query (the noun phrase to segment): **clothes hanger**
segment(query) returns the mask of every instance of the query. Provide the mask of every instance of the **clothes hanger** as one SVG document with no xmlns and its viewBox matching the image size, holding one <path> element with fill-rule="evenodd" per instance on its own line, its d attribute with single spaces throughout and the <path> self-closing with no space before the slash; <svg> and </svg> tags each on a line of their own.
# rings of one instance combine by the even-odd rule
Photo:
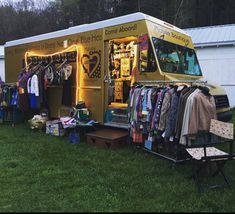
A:
<svg viewBox="0 0 235 214">
<path fill-rule="evenodd" d="M 52 60 L 43 68 L 46 69 L 47 68 L 55 62 Z"/>
<path fill-rule="evenodd" d="M 39 69 L 42 64 L 42 62 L 41 62 L 35 66 L 31 69 L 31 72 L 35 72 Z"/>
<path fill-rule="evenodd" d="M 59 69 L 67 62 L 67 59 L 65 59 L 62 64 L 61 64 L 56 68 Z"/>
<path fill-rule="evenodd" d="M 208 87 L 204 86 L 199 86 L 198 88 L 200 89 L 203 94 L 207 96 L 212 95 L 209 93 L 210 89 Z"/>
</svg>

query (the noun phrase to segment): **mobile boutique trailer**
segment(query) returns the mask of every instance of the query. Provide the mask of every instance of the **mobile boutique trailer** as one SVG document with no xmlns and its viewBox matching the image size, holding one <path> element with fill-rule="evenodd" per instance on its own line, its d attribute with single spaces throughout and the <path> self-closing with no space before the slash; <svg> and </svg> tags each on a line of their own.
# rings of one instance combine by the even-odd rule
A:
<svg viewBox="0 0 235 214">
<path fill-rule="evenodd" d="M 90 117 L 98 121 L 102 124 L 122 126 L 113 119 L 117 113 L 121 119 L 121 112 L 127 108 L 130 88 L 135 83 L 149 84 L 156 83 L 170 83 L 183 82 L 188 83 L 196 81 L 200 84 L 203 77 L 194 49 L 191 37 L 182 30 L 170 24 L 153 17 L 140 13 L 132 14 L 94 23 L 73 27 L 63 30 L 31 37 L 7 42 L 5 45 L 6 82 L 15 82 L 22 68 L 39 64 L 53 64 L 56 69 L 66 62 L 72 66 L 72 73 L 70 81 L 65 84 L 49 85 L 47 89 L 51 117 L 58 117 L 63 113 L 63 109 L 74 106 L 80 101 L 84 101 L 90 112 Z M 220 87 L 206 83 L 210 90 L 211 94 L 215 97 L 217 108 L 217 113 L 222 120 L 229 120 L 231 116 L 228 100 L 225 91 Z"/>
</svg>

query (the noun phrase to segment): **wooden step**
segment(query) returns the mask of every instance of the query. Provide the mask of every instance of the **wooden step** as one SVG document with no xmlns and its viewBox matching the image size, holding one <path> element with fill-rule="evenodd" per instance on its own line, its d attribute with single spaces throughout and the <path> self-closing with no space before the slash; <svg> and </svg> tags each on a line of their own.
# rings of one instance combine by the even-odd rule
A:
<svg viewBox="0 0 235 214">
<path fill-rule="evenodd" d="M 127 144 L 128 134 L 129 134 L 128 131 L 124 130 L 116 129 L 105 129 L 107 128 L 103 129 L 87 133 L 86 136 L 86 142 L 90 145 L 95 146 L 100 148 L 113 149 L 117 149 Z"/>
</svg>

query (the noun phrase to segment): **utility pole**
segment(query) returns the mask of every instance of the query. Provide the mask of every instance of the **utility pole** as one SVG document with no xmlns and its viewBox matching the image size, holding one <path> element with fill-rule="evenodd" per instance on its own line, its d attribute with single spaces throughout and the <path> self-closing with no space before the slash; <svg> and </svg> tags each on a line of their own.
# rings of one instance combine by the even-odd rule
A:
<svg viewBox="0 0 235 214">
<path fill-rule="evenodd" d="M 138 11 L 141 12 L 140 1 L 141 0 L 138 0 Z"/>
</svg>

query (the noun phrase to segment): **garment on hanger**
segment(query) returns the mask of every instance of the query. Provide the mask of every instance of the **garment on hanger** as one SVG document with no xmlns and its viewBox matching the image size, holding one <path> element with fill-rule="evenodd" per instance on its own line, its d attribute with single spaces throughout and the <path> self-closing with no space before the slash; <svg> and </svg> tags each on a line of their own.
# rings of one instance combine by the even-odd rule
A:
<svg viewBox="0 0 235 214">
<path fill-rule="evenodd" d="M 195 96 L 194 101 L 194 103 L 192 109 L 192 113 L 190 117 L 189 128 L 188 133 L 191 137 L 195 135 L 199 131 L 208 131 L 210 126 L 210 123 L 211 119 L 217 119 L 216 108 L 214 97 L 211 95 L 206 95 L 202 92 L 200 92 Z"/>
<path fill-rule="evenodd" d="M 199 93 L 204 95 L 202 103 L 207 103 L 206 99 L 213 97 L 210 95 L 206 95 L 196 86 L 191 86 L 183 85 L 179 87 L 174 85 L 151 87 L 141 87 L 140 85 L 136 85 L 131 88 L 129 95 L 128 112 L 128 118 L 131 125 L 131 136 L 136 139 L 134 140 L 142 138 L 136 134 L 139 133 L 144 135 L 141 137 L 154 136 L 156 140 L 164 139 L 165 142 L 173 141 L 174 142 L 178 142 L 183 145 L 186 145 L 186 138 L 194 129 L 200 125 L 193 123 L 193 118 L 195 117 L 199 118 L 199 113 L 195 111 L 194 98 L 197 97 L 200 101 L 201 96 L 197 95 Z M 203 110 L 203 106 L 199 109 L 205 113 L 210 109 L 209 105 L 206 107 L 207 111 Z M 215 110 L 215 106 L 213 103 L 211 107 Z M 190 115 L 194 112 L 194 117 Z M 216 112 L 211 110 L 210 110 L 212 112 Z"/>
<path fill-rule="evenodd" d="M 194 90 L 196 90 L 196 88 L 194 87 L 189 87 L 184 89 L 183 89 L 180 95 L 179 100 L 178 108 L 177 113 L 176 119 L 175 134 L 175 138 L 179 140 L 180 139 L 180 135 L 182 127 L 184 113 L 185 107 L 187 100 L 187 99 Z"/>
<path fill-rule="evenodd" d="M 26 72 L 26 70 L 22 70 L 24 71 L 21 71 L 18 77 L 17 84 L 18 86 L 19 98 L 18 102 L 19 108 L 24 113 L 29 111 L 29 104 L 27 88 L 27 84 L 28 78 L 29 78 L 31 74 L 30 72 Z"/>
<path fill-rule="evenodd" d="M 190 117 L 191 113 L 194 100 L 195 95 L 201 90 L 197 89 L 191 93 L 188 97 L 186 103 L 183 116 L 183 120 L 182 125 L 180 139 L 179 143 L 183 145 L 186 145 L 186 136 L 188 135 L 189 123 L 190 119 L 191 119 Z"/>
<path fill-rule="evenodd" d="M 61 69 L 61 73 L 63 89 L 62 96 L 62 104 L 64 105 L 71 106 L 72 104 L 72 75 L 73 69 L 72 65 L 68 64 L 64 64 Z"/>
<path fill-rule="evenodd" d="M 175 92 L 172 96 L 171 104 L 168 117 L 167 119 L 165 131 L 165 140 L 167 143 L 170 139 L 171 136 L 174 140 L 174 133 L 176 122 L 178 106 L 179 98 L 180 93 L 179 92 Z"/>
<path fill-rule="evenodd" d="M 160 117 L 159 121 L 158 130 L 163 131 L 165 130 L 167 120 L 168 116 L 168 113 L 170 109 L 171 101 L 172 96 L 175 90 L 176 89 L 172 88 L 168 90 L 165 93 L 164 98 L 162 104 Z"/>
</svg>

